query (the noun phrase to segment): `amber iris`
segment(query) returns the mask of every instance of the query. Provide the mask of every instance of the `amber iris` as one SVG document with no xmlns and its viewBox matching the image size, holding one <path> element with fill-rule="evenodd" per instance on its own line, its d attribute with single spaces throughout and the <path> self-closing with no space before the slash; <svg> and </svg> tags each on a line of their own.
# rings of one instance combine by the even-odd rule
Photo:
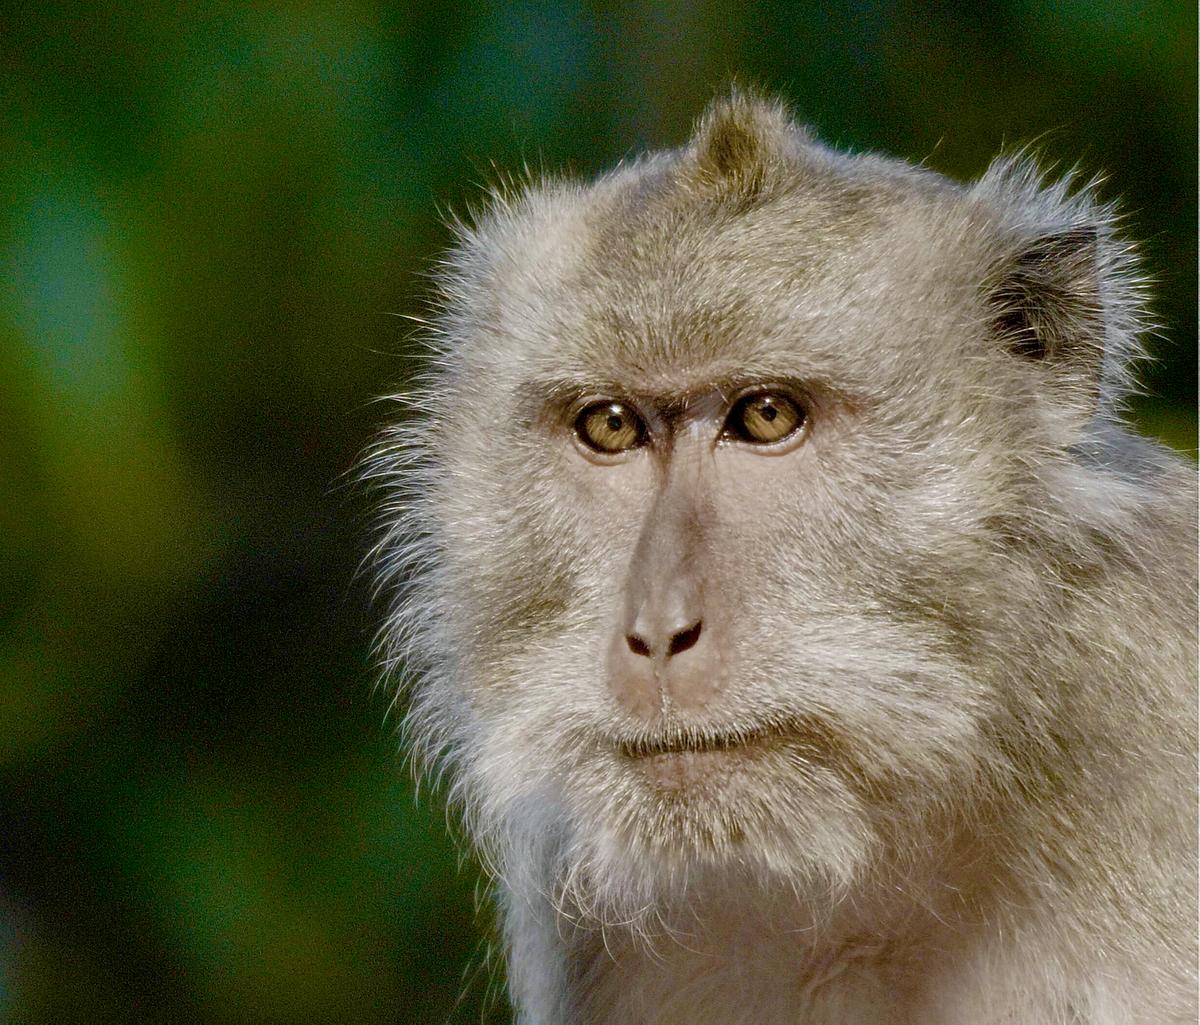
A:
<svg viewBox="0 0 1200 1025">
<path fill-rule="evenodd" d="M 600 453 L 615 454 L 634 448 L 643 443 L 645 436 L 645 427 L 639 416 L 628 406 L 620 402 L 602 401 L 585 407 L 575 420 L 575 433 L 586 446 Z"/>
<path fill-rule="evenodd" d="M 787 396 L 773 392 L 759 392 L 743 397 L 735 404 L 726 421 L 725 433 L 735 439 L 756 444 L 769 444 L 781 441 L 791 435 L 802 426 L 805 420 L 805 412 L 797 402 Z"/>
</svg>

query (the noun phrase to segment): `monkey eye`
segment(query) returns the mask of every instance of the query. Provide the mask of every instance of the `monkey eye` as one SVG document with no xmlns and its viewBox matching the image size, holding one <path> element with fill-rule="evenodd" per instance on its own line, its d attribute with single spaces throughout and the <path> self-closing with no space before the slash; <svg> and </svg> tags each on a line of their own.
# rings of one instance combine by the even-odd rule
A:
<svg viewBox="0 0 1200 1025">
<path fill-rule="evenodd" d="M 605 454 L 614 454 L 626 451 L 644 444 L 647 433 L 644 422 L 630 407 L 620 402 L 606 400 L 593 403 L 582 409 L 575 420 L 574 429 L 579 440 L 590 449 Z"/>
<path fill-rule="evenodd" d="M 793 434 L 803 426 L 807 418 L 806 411 L 799 403 L 785 395 L 770 391 L 760 391 L 744 396 L 735 403 L 726 420 L 723 431 L 725 437 L 754 444 L 766 445 L 781 441 Z"/>
</svg>

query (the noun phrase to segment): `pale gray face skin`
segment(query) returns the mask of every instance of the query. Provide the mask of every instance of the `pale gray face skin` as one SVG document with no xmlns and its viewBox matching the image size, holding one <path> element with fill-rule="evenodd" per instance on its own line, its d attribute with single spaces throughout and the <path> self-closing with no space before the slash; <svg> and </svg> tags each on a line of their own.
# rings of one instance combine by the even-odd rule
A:
<svg viewBox="0 0 1200 1025">
<path fill-rule="evenodd" d="M 505 877 L 525 858 L 552 859 L 539 885 L 581 905 L 638 907 L 721 867 L 785 877 L 793 888 L 850 886 L 875 864 L 926 850 L 968 819 L 994 815 L 1056 725 L 1066 699 L 1057 683 L 1031 689 L 1030 675 L 1077 656 L 1055 631 L 1064 595 L 1100 566 L 1100 545 L 1118 545 L 1135 500 L 1130 481 L 1097 479 L 1080 461 L 1137 337 L 1137 288 L 1101 207 L 1038 181 L 1019 165 L 1001 165 L 970 190 L 894 161 L 837 155 L 812 142 L 771 106 L 737 104 L 711 115 L 689 147 L 621 169 L 588 187 L 549 184 L 494 206 L 450 256 L 435 338 L 436 375 L 417 402 L 424 413 L 381 450 L 382 476 L 398 475 L 396 525 L 380 554 L 386 571 L 414 575 L 389 624 L 391 652 L 423 673 L 409 720 L 414 739 L 446 757 L 476 837 Z"/>
<path fill-rule="evenodd" d="M 709 538 L 747 506 L 754 507 L 772 469 L 755 462 L 792 456 L 808 435 L 808 409 L 797 388 L 781 385 L 762 385 L 730 393 L 714 387 L 682 398 L 675 407 L 654 398 L 585 400 L 574 424 L 574 438 L 581 457 L 604 472 L 598 500 L 618 516 L 633 502 L 648 508 L 625 583 L 622 615 L 608 645 L 607 682 L 616 703 L 651 732 L 700 719 L 719 693 L 730 686 L 729 657 L 736 628 L 709 573 L 714 560 L 707 549 L 720 538 Z M 764 730 L 739 723 L 728 731 L 701 728 L 691 735 L 665 736 L 625 747 L 631 759 L 651 758 L 670 765 L 680 752 L 714 750 L 724 753 L 760 738 Z M 776 474 L 790 470 L 776 464 Z"/>
</svg>

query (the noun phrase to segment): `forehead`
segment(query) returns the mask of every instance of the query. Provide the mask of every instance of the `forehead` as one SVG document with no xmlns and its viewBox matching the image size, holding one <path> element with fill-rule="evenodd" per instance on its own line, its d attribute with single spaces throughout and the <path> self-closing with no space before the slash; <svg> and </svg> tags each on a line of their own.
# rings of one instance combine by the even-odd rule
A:
<svg viewBox="0 0 1200 1025">
<path fill-rule="evenodd" d="M 580 379 L 581 385 L 635 380 L 644 387 L 680 391 L 720 377 L 854 377 L 886 357 L 889 342 L 930 333 L 936 321 L 959 316 L 978 276 L 970 219 L 958 194 L 949 188 L 842 171 L 798 175 L 793 186 L 750 204 L 723 204 L 709 195 L 695 195 L 674 177 L 670 164 L 647 169 L 633 168 L 586 188 L 538 196 L 507 229 L 524 237 L 505 246 L 508 274 L 495 277 L 507 294 L 495 324 L 518 373 Z"/>
</svg>

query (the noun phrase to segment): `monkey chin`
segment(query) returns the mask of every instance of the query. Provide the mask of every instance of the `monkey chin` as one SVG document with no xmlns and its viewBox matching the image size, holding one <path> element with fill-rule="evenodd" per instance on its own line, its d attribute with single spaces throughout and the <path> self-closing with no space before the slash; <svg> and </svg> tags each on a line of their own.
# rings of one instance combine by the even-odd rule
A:
<svg viewBox="0 0 1200 1025">
<path fill-rule="evenodd" d="M 574 832 L 562 847 L 555 892 L 561 906 L 584 918 L 604 923 L 634 923 L 638 929 L 652 929 L 654 916 L 734 894 L 765 899 L 787 893 L 817 916 L 838 906 L 869 872 L 879 842 L 868 817 L 833 776 L 822 773 L 805 779 L 780 779 L 772 769 L 777 760 L 773 752 L 674 752 L 649 756 L 628 767 L 625 783 L 617 792 L 574 795 Z"/>
<path fill-rule="evenodd" d="M 755 890 L 784 886 L 788 892 L 809 894 L 815 906 L 828 905 L 863 873 L 878 842 L 869 813 L 837 767 L 814 756 L 812 740 L 773 726 L 719 733 L 689 734 L 616 743 L 596 759 L 581 758 L 564 779 L 575 834 L 565 846 L 577 863 L 566 871 L 572 902 L 603 920 L 616 920 L 641 908 L 685 903 L 712 885 L 724 886 L 736 879 Z"/>
</svg>

